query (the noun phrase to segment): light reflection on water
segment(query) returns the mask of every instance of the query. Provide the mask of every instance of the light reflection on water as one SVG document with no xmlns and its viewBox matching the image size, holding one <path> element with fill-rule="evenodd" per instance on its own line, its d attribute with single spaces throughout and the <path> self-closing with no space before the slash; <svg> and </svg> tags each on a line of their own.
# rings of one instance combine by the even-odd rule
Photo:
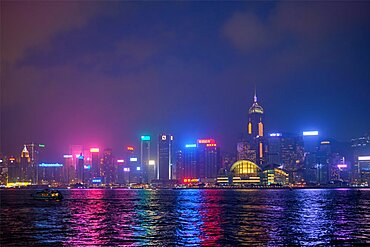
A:
<svg viewBox="0 0 370 247">
<path fill-rule="evenodd" d="M 166 246 L 180 245 L 193 246 L 258 245 L 267 246 L 290 245 L 347 245 L 370 244 L 370 190 L 365 189 L 357 190 L 325 190 L 321 189 L 283 190 L 128 190 L 115 189 L 113 190 L 85 189 L 83 190 L 62 190 L 66 200 L 55 202 L 34 201 L 30 196 L 34 191 L 28 190 L 1 190 L 1 197 L 1 246 L 28 246 L 33 245 L 78 246 L 82 245 L 97 246 Z"/>
</svg>

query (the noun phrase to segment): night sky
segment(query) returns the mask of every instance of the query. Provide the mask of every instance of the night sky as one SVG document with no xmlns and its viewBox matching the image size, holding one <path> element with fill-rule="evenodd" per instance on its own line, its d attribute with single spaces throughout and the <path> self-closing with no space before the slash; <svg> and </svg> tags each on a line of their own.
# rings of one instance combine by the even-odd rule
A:
<svg viewBox="0 0 370 247">
<path fill-rule="evenodd" d="M 128 144 L 138 145 L 140 135 L 149 134 L 155 137 L 164 132 L 173 134 L 179 146 L 201 137 L 215 137 L 224 151 L 235 151 L 236 142 L 246 126 L 247 112 L 252 103 L 255 85 L 259 102 L 265 109 L 265 125 L 268 132 L 299 132 L 303 130 L 318 129 L 322 135 L 344 141 L 370 131 L 370 2 L 311 2 L 307 3 L 281 2 L 104 2 L 73 1 L 53 2 L 19 2 L 1 1 L 1 147 L 4 154 L 10 153 L 19 154 L 25 141 L 46 143 L 49 160 L 55 159 L 68 151 L 70 144 L 83 144 L 87 146 L 111 147 L 117 155 Z"/>
</svg>

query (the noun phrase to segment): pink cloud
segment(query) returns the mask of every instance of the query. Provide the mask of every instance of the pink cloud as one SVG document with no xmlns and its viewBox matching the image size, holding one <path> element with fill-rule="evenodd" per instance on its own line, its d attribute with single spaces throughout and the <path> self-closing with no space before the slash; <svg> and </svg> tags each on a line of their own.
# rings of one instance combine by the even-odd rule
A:
<svg viewBox="0 0 370 247">
<path fill-rule="evenodd" d="M 67 1 L 1 1 L 1 56 L 3 61 L 13 63 L 22 56 L 27 49 L 40 45 L 47 46 L 50 39 L 59 32 L 65 31 L 84 26 L 90 18 L 97 14 L 100 10 L 97 2 Z"/>
</svg>

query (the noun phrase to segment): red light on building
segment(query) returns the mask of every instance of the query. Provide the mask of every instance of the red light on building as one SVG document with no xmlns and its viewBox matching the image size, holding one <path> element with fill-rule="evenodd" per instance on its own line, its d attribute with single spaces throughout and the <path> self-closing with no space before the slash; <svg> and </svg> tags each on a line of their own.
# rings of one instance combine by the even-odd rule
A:
<svg viewBox="0 0 370 247">
<path fill-rule="evenodd" d="M 130 151 L 134 151 L 134 147 L 132 146 L 127 146 L 127 150 Z"/>
<path fill-rule="evenodd" d="M 205 145 L 207 146 L 205 147 L 215 147 L 218 145 L 215 143 L 210 143 Z"/>
<path fill-rule="evenodd" d="M 199 139 L 197 140 L 199 144 L 215 144 L 216 143 L 214 139 Z"/>
<path fill-rule="evenodd" d="M 99 148 L 90 148 L 90 152 L 93 153 L 98 153 L 100 151 Z"/>
</svg>

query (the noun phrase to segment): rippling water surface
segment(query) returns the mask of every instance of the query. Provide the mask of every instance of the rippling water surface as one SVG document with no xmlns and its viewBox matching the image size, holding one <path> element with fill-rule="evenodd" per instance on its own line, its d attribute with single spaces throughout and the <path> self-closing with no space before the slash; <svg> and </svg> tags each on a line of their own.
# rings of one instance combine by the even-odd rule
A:
<svg viewBox="0 0 370 247">
<path fill-rule="evenodd" d="M 83 189 L 79 190 L 62 190 L 65 200 L 58 202 L 36 201 L 29 196 L 35 191 L 27 190 L 1 190 L 1 213 L 0 229 L 1 237 L 0 246 L 124 246 L 128 245 L 137 246 L 225 246 L 256 245 L 260 246 L 301 245 L 349 245 L 370 245 L 370 189 L 317 189 L 287 190 L 160 190 Z"/>
</svg>

